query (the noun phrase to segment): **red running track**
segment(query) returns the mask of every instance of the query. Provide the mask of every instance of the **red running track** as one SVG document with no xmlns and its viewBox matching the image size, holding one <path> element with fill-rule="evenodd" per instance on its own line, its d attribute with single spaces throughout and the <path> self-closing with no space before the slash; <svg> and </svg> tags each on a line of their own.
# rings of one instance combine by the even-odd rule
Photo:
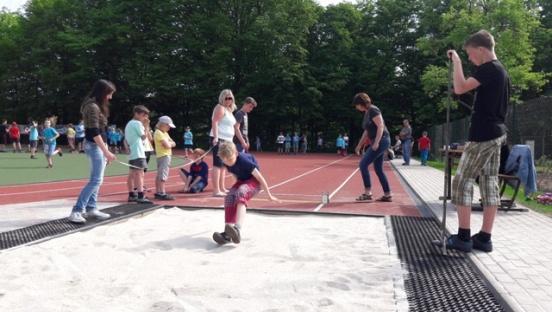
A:
<svg viewBox="0 0 552 312">
<path fill-rule="evenodd" d="M 359 203 L 354 200 L 363 190 L 362 180 L 358 168 L 359 157 L 353 155 L 345 157 L 327 154 L 281 155 L 273 153 L 257 153 L 256 156 L 263 174 L 267 180 L 273 194 L 280 199 L 280 203 L 271 202 L 263 192 L 258 195 L 249 203 L 249 207 L 258 209 L 328 213 L 340 213 L 381 216 L 385 215 L 420 216 L 419 211 L 391 167 L 387 162 L 384 167 L 393 195 L 393 202 L 387 203 L 373 201 Z M 86 180 L 73 180 L 54 182 L 0 187 L 0 205 L 61 199 L 76 199 Z M 172 168 L 166 190 L 175 196 L 176 201 L 157 201 L 158 204 L 192 207 L 203 207 L 207 208 L 222 207 L 224 198 L 211 197 L 212 188 L 208 186 L 205 192 L 200 194 L 189 194 L 177 193 L 183 187 L 176 168 Z M 100 193 L 100 202 L 127 202 L 126 176 L 105 177 Z M 381 186 L 371 168 L 374 199 L 382 195 Z M 148 188 L 154 189 L 155 172 L 147 172 L 145 182 Z M 329 205 L 321 205 L 322 192 L 328 192 L 331 196 Z M 226 188 L 230 187 L 235 179 L 229 175 L 226 180 Z M 207 163 L 211 165 L 211 155 L 206 158 Z"/>
</svg>

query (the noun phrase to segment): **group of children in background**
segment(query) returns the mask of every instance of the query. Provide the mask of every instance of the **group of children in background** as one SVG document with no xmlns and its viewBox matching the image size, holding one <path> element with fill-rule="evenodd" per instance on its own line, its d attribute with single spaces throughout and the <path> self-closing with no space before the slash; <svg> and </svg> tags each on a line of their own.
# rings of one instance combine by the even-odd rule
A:
<svg viewBox="0 0 552 312">
<path fill-rule="evenodd" d="M 300 153 L 307 153 L 308 147 L 308 140 L 306 134 L 299 135 L 296 131 L 292 137 L 288 132 L 284 137 L 284 132 L 280 132 L 276 140 L 278 153 L 284 153 L 288 154 L 292 152 L 295 154 Z M 260 148 L 260 138 L 256 137 L 257 146 L 257 150 L 261 149 Z"/>
<path fill-rule="evenodd" d="M 422 136 L 418 140 L 418 150 L 420 154 L 420 160 L 422 166 L 426 166 L 428 161 L 431 147 L 431 140 L 428 136 L 427 131 L 423 131 Z M 336 140 L 336 144 L 337 154 L 342 156 L 346 156 L 349 145 L 349 137 L 345 134 L 339 134 Z M 394 145 L 390 147 L 387 153 L 387 158 L 392 159 L 396 157 L 400 152 L 402 148 L 402 142 L 398 134 L 397 136 L 396 134 L 395 139 L 396 140 Z"/>
<path fill-rule="evenodd" d="M 47 168 L 53 168 L 53 156 L 57 154 L 61 157 L 63 154 L 61 148 L 57 147 L 56 140 L 60 135 L 51 125 L 50 119 L 46 119 L 40 132 L 39 130 L 38 123 L 33 120 L 28 127 L 26 127 L 24 131 L 29 137 L 29 150 L 31 159 L 36 159 L 36 153 L 38 146 L 39 140 L 42 140 L 44 148 L 44 152 L 47 162 Z M 22 152 L 21 141 L 21 132 L 18 124 L 14 122 L 7 128 L 7 121 L 2 121 L 2 127 L 1 131 L 5 131 L 2 135 L 7 134 L 9 137 L 13 145 L 13 153 Z"/>
<path fill-rule="evenodd" d="M 125 150 L 124 138 L 125 138 L 123 130 L 121 128 L 117 128 L 113 125 L 108 128 L 107 135 L 107 139 L 110 151 L 113 153 L 124 153 L 126 149 Z"/>
<path fill-rule="evenodd" d="M 336 142 L 337 154 L 342 156 L 346 156 L 349 145 L 349 138 L 347 134 L 341 135 L 343 134 L 339 134 L 337 140 L 336 138 Z"/>
</svg>

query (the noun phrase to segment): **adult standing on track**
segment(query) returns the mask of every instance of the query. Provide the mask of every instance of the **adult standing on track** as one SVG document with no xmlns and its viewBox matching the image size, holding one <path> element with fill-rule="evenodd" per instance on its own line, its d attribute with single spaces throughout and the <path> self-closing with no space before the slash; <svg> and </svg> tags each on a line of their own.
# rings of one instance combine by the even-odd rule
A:
<svg viewBox="0 0 552 312">
<path fill-rule="evenodd" d="M 237 148 L 238 152 L 248 152 L 250 148 L 250 142 L 248 136 L 248 115 L 253 109 L 257 107 L 257 102 L 251 97 L 247 97 L 244 101 L 240 110 L 237 111 L 234 115 L 236 120 L 235 129 L 236 137 L 235 144 Z"/>
<path fill-rule="evenodd" d="M 86 216 L 103 220 L 109 218 L 110 215 L 99 211 L 97 207 L 97 200 L 99 189 L 103 181 L 105 167 L 107 162 L 115 161 L 115 156 L 108 149 L 106 142 L 107 119 L 109 115 L 109 101 L 116 90 L 115 86 L 111 82 L 102 79 L 97 81 L 94 85 L 91 92 L 84 101 L 81 107 L 81 113 L 83 118 L 85 130 L 85 136 L 84 149 L 91 165 L 90 177 L 89 181 L 83 188 L 69 217 L 69 221 L 76 223 L 86 223 L 83 213 L 86 209 Z"/>
<path fill-rule="evenodd" d="M 212 125 L 210 133 L 211 140 L 213 147 L 213 186 L 214 184 L 213 196 L 220 197 L 225 196 L 227 191 L 224 184 L 226 171 L 223 163 L 218 154 L 218 144 L 224 142 L 232 142 L 235 135 L 235 128 L 236 120 L 233 113 L 236 109 L 235 99 L 232 91 L 228 89 L 223 89 L 219 95 L 218 102 L 213 111 L 212 116 Z"/>
<path fill-rule="evenodd" d="M 403 127 L 401 130 L 399 135 L 402 141 L 402 146 L 403 158 L 404 162 L 405 163 L 401 164 L 406 166 L 410 165 L 410 159 L 412 147 L 412 129 L 407 119 L 403 120 Z"/>
<path fill-rule="evenodd" d="M 360 156 L 366 138 L 370 139 L 371 145 L 363 155 L 359 165 L 365 190 L 356 200 L 359 201 L 365 201 L 372 200 L 371 183 L 368 167 L 372 162 L 375 171 L 382 186 L 384 193 L 385 194 L 376 201 L 391 202 L 392 197 L 388 181 L 383 170 L 384 155 L 390 144 L 390 136 L 383 119 L 380 109 L 372 104 L 370 97 L 365 93 L 357 93 L 353 99 L 353 104 L 357 110 L 364 112 L 364 116 L 362 125 L 364 130 L 361 138 L 355 150 L 356 154 Z"/>
</svg>

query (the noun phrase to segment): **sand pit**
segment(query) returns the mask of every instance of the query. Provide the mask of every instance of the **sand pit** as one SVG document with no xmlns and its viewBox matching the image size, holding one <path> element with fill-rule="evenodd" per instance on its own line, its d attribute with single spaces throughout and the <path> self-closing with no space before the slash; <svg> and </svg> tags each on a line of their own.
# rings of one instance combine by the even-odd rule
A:
<svg viewBox="0 0 552 312">
<path fill-rule="evenodd" d="M 249 311 L 396 311 L 401 304 L 395 285 L 402 274 L 398 258 L 390 252 L 383 218 L 318 216 L 313 215 L 283 216 L 250 213 L 247 217 L 240 245 L 217 246 L 211 239 L 212 231 L 223 229 L 223 210 L 208 210 L 186 211 L 175 209 L 161 209 L 145 216 L 48 241 L 43 243 L 0 253 L 0 311 Z"/>
</svg>

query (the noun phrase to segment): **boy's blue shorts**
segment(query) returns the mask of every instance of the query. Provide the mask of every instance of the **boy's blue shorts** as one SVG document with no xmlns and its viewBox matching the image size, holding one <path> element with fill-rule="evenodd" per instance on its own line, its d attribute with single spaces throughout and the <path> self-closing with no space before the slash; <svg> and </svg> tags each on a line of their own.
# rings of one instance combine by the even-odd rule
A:
<svg viewBox="0 0 552 312">
<path fill-rule="evenodd" d="M 56 144 L 44 144 L 44 154 L 48 156 L 52 156 L 56 149 Z"/>
</svg>

